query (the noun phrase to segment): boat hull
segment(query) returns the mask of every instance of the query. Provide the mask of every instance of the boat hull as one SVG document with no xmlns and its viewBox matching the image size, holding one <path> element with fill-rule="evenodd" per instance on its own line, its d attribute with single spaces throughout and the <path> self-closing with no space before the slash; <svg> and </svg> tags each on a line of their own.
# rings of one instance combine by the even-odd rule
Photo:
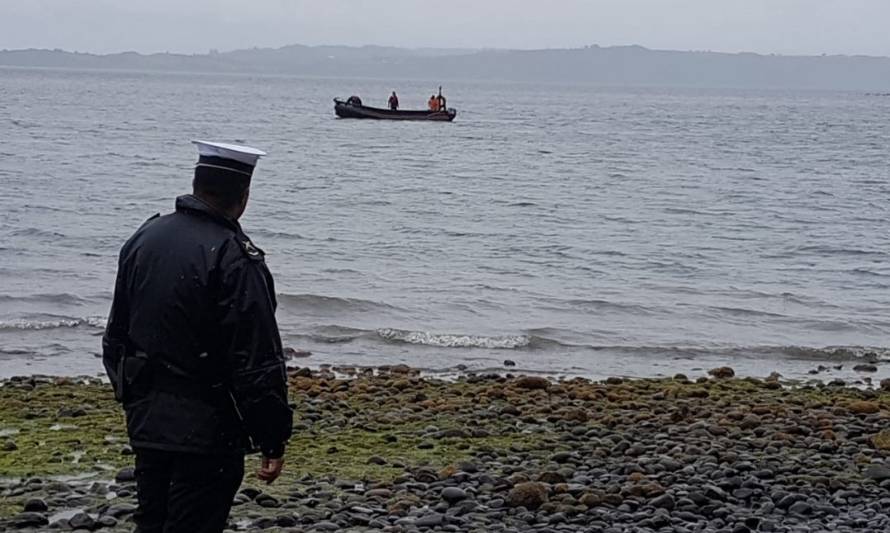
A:
<svg viewBox="0 0 890 533">
<path fill-rule="evenodd" d="M 361 105 L 349 104 L 341 100 L 335 99 L 335 113 L 337 117 L 342 118 L 385 120 L 430 121 L 443 121 L 448 122 L 453 121 L 457 114 L 456 110 L 452 109 L 437 112 L 418 110 L 394 110 L 370 107 Z"/>
</svg>

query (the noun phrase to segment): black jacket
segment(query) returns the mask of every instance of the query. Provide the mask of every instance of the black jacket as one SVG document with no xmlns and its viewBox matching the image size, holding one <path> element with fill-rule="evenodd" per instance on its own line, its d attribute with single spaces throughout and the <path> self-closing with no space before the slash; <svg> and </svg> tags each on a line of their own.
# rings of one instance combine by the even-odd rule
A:
<svg viewBox="0 0 890 533">
<path fill-rule="evenodd" d="M 123 401 L 132 446 L 182 452 L 221 453 L 246 451 L 250 442 L 268 457 L 280 457 L 292 429 L 292 413 L 287 401 L 287 382 L 282 346 L 274 314 L 276 306 L 273 279 L 264 262 L 264 254 L 250 242 L 237 223 L 192 195 L 177 197 L 175 213 L 151 218 L 122 246 L 113 302 L 103 342 L 103 362 L 119 398 Z"/>
</svg>

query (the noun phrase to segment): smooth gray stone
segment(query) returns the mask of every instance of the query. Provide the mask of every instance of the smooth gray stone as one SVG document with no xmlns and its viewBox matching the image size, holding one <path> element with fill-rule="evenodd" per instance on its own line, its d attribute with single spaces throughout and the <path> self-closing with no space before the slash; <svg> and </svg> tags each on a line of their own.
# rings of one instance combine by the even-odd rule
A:
<svg viewBox="0 0 890 533">
<path fill-rule="evenodd" d="M 132 482 L 135 481 L 135 472 L 133 467 L 125 467 L 117 472 L 114 480 L 118 483 Z"/>
<path fill-rule="evenodd" d="M 437 527 L 443 524 L 444 520 L 444 516 L 439 513 L 430 513 L 420 517 L 413 522 L 416 527 Z"/>
<path fill-rule="evenodd" d="M 462 501 L 468 497 L 467 493 L 462 489 L 458 487 L 447 487 L 441 490 L 441 498 L 450 504 L 453 504 Z"/>
<path fill-rule="evenodd" d="M 13 517 L 11 521 L 14 526 L 19 528 L 34 527 L 42 526 L 48 524 L 48 519 L 44 515 L 34 512 L 23 512 Z"/>
<path fill-rule="evenodd" d="M 48 510 L 48 506 L 46 502 L 42 499 L 38 498 L 31 498 L 25 502 L 24 507 L 23 506 L 25 512 L 44 512 Z"/>
<path fill-rule="evenodd" d="M 883 465 L 876 464 L 872 464 L 867 467 L 863 473 L 863 477 L 877 481 L 882 481 L 890 479 L 890 467 Z"/>
</svg>

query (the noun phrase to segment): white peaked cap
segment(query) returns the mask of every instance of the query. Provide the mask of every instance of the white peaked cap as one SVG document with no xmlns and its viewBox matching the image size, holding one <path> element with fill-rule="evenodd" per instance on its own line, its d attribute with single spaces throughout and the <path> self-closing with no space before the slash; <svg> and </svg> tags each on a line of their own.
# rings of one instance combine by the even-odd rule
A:
<svg viewBox="0 0 890 533">
<path fill-rule="evenodd" d="M 267 155 L 266 152 L 251 147 L 225 143 L 211 142 L 199 140 L 193 140 L 192 143 L 196 145 L 198 150 L 199 156 L 217 157 L 237 161 L 246 165 L 255 166 L 259 157 Z"/>
</svg>

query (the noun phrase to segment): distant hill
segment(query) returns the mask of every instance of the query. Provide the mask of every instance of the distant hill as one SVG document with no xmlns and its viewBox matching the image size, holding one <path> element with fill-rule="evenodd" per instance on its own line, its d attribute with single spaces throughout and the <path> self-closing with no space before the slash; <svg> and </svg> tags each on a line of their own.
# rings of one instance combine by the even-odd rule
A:
<svg viewBox="0 0 890 533">
<path fill-rule="evenodd" d="M 326 77 L 457 80 L 488 80 L 700 87 L 768 88 L 791 88 L 890 91 L 890 58 L 861 56 L 786 56 L 652 50 L 637 46 L 602 47 L 594 46 L 577 49 L 509 50 L 410 49 L 372 46 L 361 47 L 293 45 L 275 49 L 258 48 L 200 55 L 124 53 L 101 55 L 37 49 L 0 51 L 0 66 L 93 69 L 115 69 L 202 72 L 282 74 Z"/>
</svg>

